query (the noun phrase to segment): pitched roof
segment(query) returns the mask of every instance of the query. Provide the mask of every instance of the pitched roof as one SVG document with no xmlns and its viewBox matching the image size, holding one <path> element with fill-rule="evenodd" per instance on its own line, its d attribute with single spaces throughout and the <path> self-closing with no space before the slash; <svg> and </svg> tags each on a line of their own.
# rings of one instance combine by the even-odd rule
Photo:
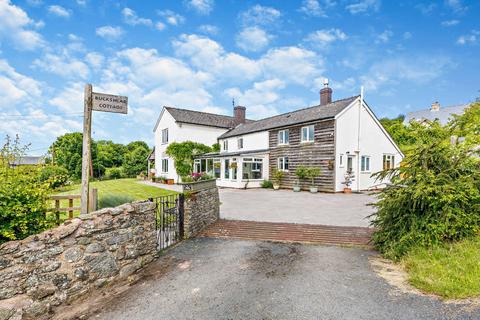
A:
<svg viewBox="0 0 480 320">
<path fill-rule="evenodd" d="M 333 118 L 351 104 L 351 103 L 360 96 L 355 96 L 335 101 L 325 105 L 319 105 L 301 109 L 260 120 L 250 123 L 242 124 L 218 137 L 220 138 L 225 138 L 261 131 L 303 123 L 313 121 Z"/>
<path fill-rule="evenodd" d="M 176 108 L 172 107 L 164 107 L 172 116 L 177 122 L 193 124 L 201 125 L 210 126 L 229 129 L 235 127 L 234 118 L 235 117 L 197 111 L 185 109 Z M 247 123 L 254 121 L 246 119 Z"/>
<path fill-rule="evenodd" d="M 428 120 L 432 121 L 437 120 L 443 125 L 447 124 L 452 118 L 452 115 L 457 114 L 455 115 L 460 115 L 464 113 L 464 110 L 470 106 L 470 104 L 464 104 L 460 105 L 442 107 L 438 110 L 434 110 L 428 109 L 411 112 L 407 114 L 403 123 L 408 124 L 412 120 Z"/>
</svg>

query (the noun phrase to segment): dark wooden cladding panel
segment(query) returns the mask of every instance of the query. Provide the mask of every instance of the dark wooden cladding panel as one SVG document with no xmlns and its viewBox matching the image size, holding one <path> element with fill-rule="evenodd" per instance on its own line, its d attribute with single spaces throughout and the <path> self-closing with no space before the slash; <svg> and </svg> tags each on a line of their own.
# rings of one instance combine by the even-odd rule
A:
<svg viewBox="0 0 480 320">
<path fill-rule="evenodd" d="M 311 143 L 300 143 L 301 126 L 297 126 L 289 127 L 289 145 L 278 146 L 278 130 L 273 130 L 269 132 L 270 161 L 270 176 L 272 177 L 273 172 L 277 167 L 277 159 L 280 157 L 289 157 L 289 172 L 286 172 L 281 184 L 281 188 L 292 188 L 297 180 L 295 173 L 295 169 L 300 165 L 321 168 L 321 175 L 315 179 L 315 184 L 321 191 L 330 192 L 334 192 L 334 179 L 335 143 L 334 135 L 335 131 L 335 124 L 334 120 L 328 120 L 314 123 L 314 141 Z M 300 183 L 302 189 L 307 190 L 310 186 L 310 181 L 307 180 Z"/>
</svg>

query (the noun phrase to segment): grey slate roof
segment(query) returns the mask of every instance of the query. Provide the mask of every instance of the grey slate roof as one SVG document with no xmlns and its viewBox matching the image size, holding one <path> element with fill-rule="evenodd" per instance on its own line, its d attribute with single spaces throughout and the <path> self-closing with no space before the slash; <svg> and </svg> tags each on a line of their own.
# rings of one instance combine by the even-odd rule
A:
<svg viewBox="0 0 480 320">
<path fill-rule="evenodd" d="M 235 127 L 234 121 L 234 117 L 197 111 L 185 109 L 176 108 L 172 107 L 164 107 L 172 116 L 177 122 L 201 125 L 210 126 L 229 129 Z M 248 123 L 253 121 L 247 119 L 246 122 Z"/>
<path fill-rule="evenodd" d="M 250 123 L 242 124 L 218 137 L 221 138 L 225 138 L 261 131 L 298 124 L 325 119 L 333 118 L 359 97 L 359 95 L 335 101 L 329 104 L 323 105 L 319 105 L 297 110 L 283 114 L 263 119 Z"/>
<path fill-rule="evenodd" d="M 404 123 L 407 124 L 412 120 L 418 120 L 416 121 L 427 120 L 433 121 L 438 119 L 441 124 L 444 125 L 451 119 L 453 114 L 460 115 L 464 113 L 464 109 L 468 108 L 470 104 L 463 104 L 459 105 L 444 107 L 440 106 L 440 110 L 436 111 L 430 109 L 416 111 L 408 113 L 405 118 Z"/>
</svg>

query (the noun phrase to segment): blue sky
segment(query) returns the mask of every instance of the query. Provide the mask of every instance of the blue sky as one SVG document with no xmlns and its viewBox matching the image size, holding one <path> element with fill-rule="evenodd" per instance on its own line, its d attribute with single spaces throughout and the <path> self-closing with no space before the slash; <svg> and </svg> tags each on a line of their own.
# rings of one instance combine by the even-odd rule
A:
<svg viewBox="0 0 480 320">
<path fill-rule="evenodd" d="M 480 2 L 460 0 L 432 1 L 333 0 L 265 1 L 214 0 L 110 1 L 77 0 L 63 1 L 33 0 L 19 1 L 0 0 L 0 132 L 2 136 L 18 133 L 24 143 L 31 143 L 30 154 L 43 154 L 57 135 L 82 129 L 83 87 L 86 82 L 92 83 L 95 91 L 129 96 L 129 115 L 93 113 L 93 139 L 108 139 L 124 143 L 135 140 L 144 140 L 153 145 L 153 127 L 163 104 L 225 114 L 232 113 L 232 99 L 247 107 L 247 116 L 256 119 L 300 108 L 318 103 L 323 77 L 329 77 L 335 100 L 358 94 L 363 84 L 367 102 L 378 116 L 394 116 L 414 110 L 427 108 L 434 100 L 446 105 L 470 102 L 480 95 L 480 82 L 478 76 L 480 69 Z"/>
</svg>

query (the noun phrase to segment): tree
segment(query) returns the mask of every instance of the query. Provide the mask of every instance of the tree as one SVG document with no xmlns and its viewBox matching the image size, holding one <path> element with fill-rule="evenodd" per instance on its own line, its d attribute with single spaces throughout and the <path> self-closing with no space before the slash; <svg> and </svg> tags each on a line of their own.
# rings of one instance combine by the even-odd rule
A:
<svg viewBox="0 0 480 320">
<path fill-rule="evenodd" d="M 135 176 L 146 169 L 146 164 L 147 158 L 150 153 L 150 149 L 146 143 L 142 141 L 135 141 L 130 143 L 126 147 L 127 151 L 124 157 L 123 166 L 124 171 L 127 176 Z"/>
<path fill-rule="evenodd" d="M 189 176 L 192 172 L 193 164 L 194 157 L 209 152 L 211 152 L 211 148 L 208 146 L 203 144 L 190 141 L 186 141 L 180 143 L 174 142 L 169 145 L 166 150 L 167 155 L 173 158 L 177 174 L 181 177 Z"/>
<path fill-rule="evenodd" d="M 388 257 L 398 259 L 416 246 L 428 247 L 445 241 L 458 240 L 478 234 L 480 230 L 480 159 L 474 155 L 478 150 L 478 136 L 474 128 L 478 125 L 478 105 L 457 118 L 444 127 L 439 122 L 411 123 L 410 129 L 415 136 L 415 143 L 409 150 L 403 160 L 403 165 L 398 168 L 386 170 L 377 174 L 380 179 L 389 177 L 392 183 L 379 195 L 379 201 L 374 205 L 378 208 L 372 223 L 376 230 L 373 236 L 373 240 L 377 248 Z M 460 133 L 466 137 L 452 144 L 451 137 Z"/>
<path fill-rule="evenodd" d="M 117 168 L 122 166 L 124 161 L 125 155 L 127 151 L 127 147 L 122 144 L 114 143 L 109 140 L 101 140 L 97 142 L 97 151 L 98 171 L 97 175 L 104 175 L 107 168 Z"/>
<path fill-rule="evenodd" d="M 409 125 L 405 125 L 404 122 L 405 116 L 401 115 L 393 119 L 385 118 L 380 119 L 380 121 L 383 126 L 400 148 L 404 152 L 408 150 L 415 142 L 415 136 L 412 131 Z"/>
</svg>

